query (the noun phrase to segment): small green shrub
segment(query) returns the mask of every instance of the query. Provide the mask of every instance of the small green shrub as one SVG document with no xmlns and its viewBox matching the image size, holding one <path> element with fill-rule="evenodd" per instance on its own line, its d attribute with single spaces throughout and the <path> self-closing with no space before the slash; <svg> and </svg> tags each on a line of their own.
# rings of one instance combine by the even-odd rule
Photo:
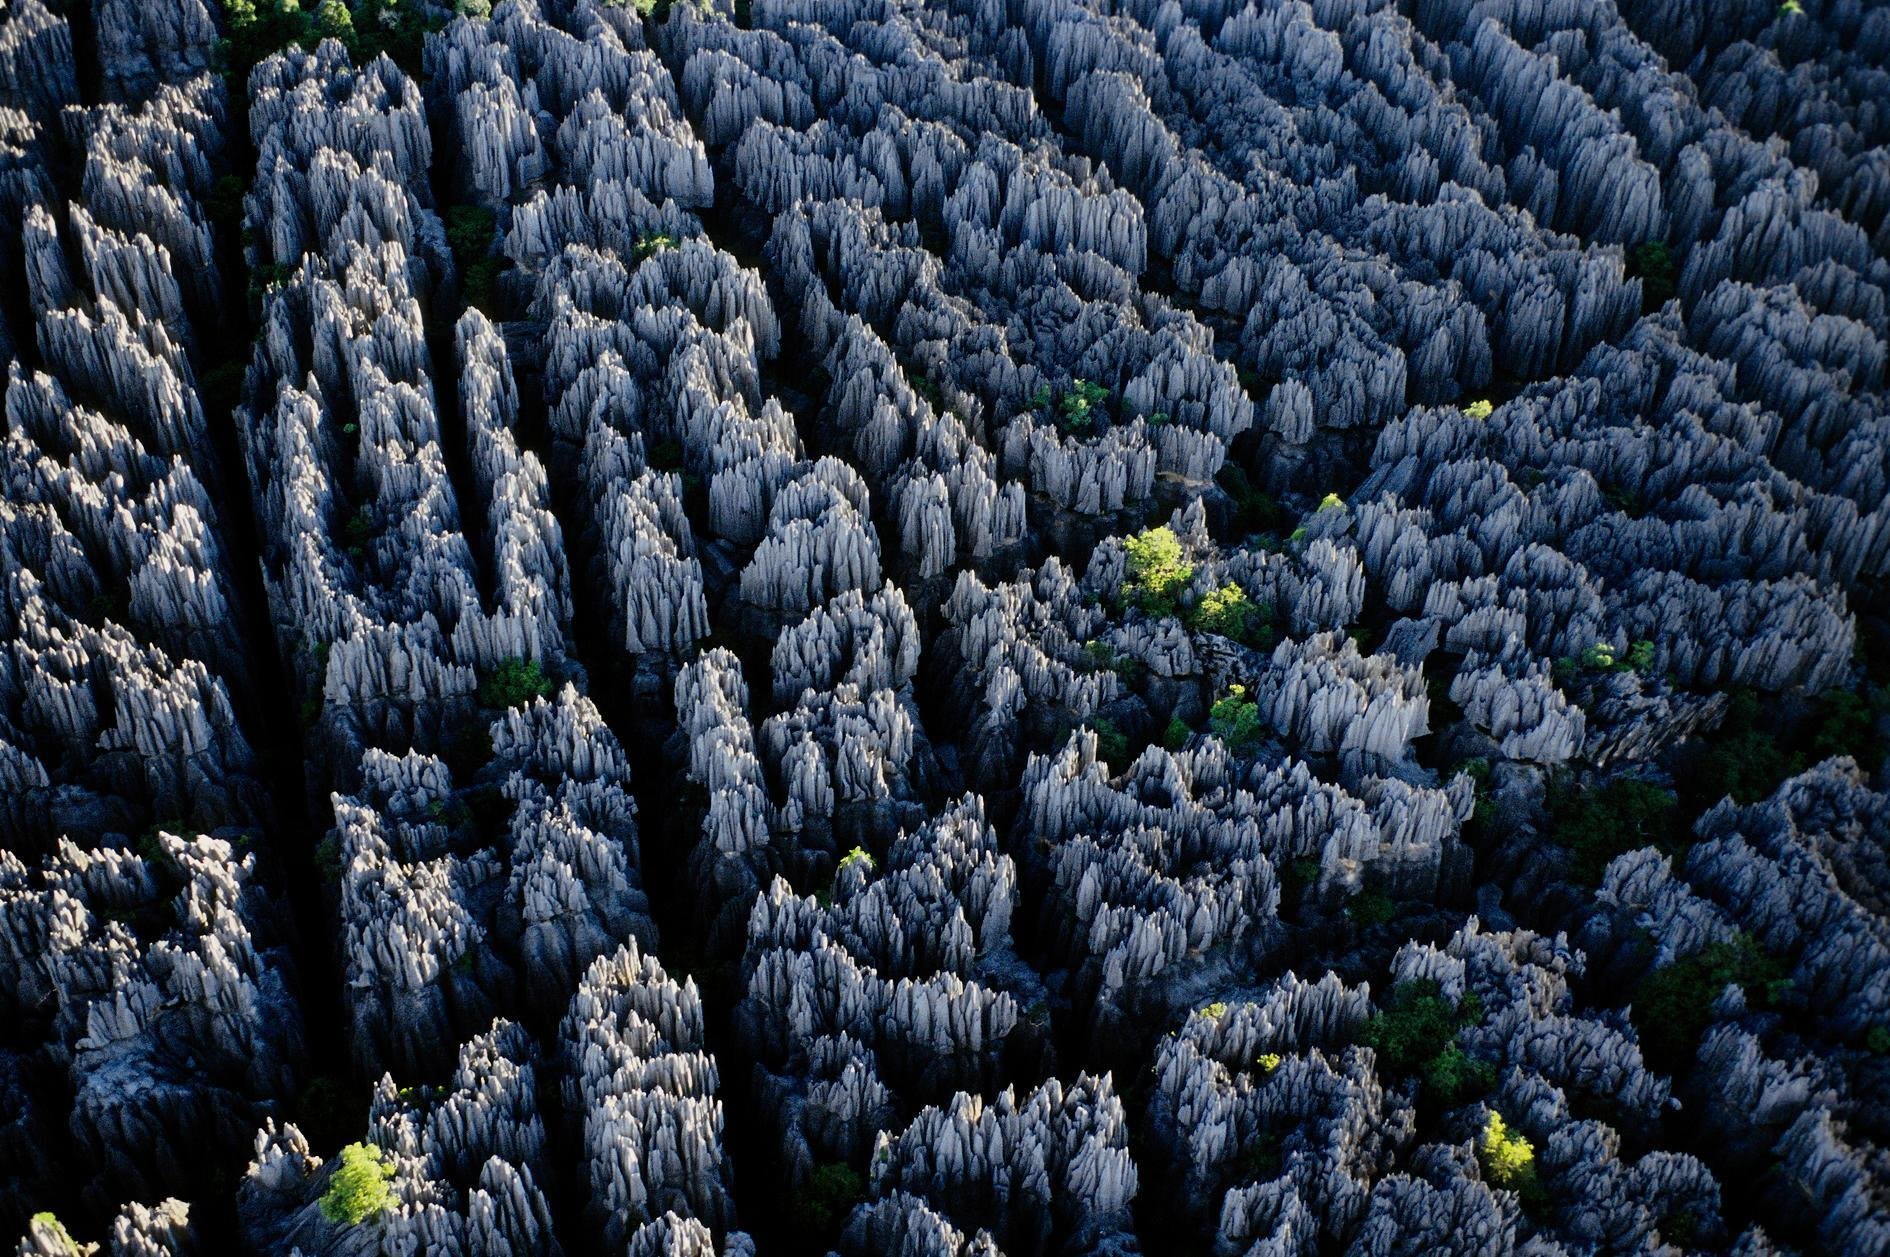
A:
<svg viewBox="0 0 1890 1257">
<path fill-rule="evenodd" d="M 331 886 L 339 883 L 341 868 L 341 850 L 338 836 L 331 831 L 314 847 L 313 860 L 316 871 L 323 881 Z"/>
<path fill-rule="evenodd" d="M 1396 914 L 1396 904 L 1390 897 L 1377 890 L 1365 890 L 1353 896 L 1345 906 L 1345 913 L 1353 922 L 1361 926 L 1370 926 L 1389 922 Z"/>
<path fill-rule="evenodd" d="M 1254 486 L 1244 470 L 1234 462 L 1227 462 L 1216 475 L 1216 481 L 1228 495 L 1234 506 L 1233 528 L 1241 536 L 1275 531 L 1283 525 L 1285 518 L 1281 509 L 1272 497 Z"/>
<path fill-rule="evenodd" d="M 1143 670 L 1143 663 L 1132 656 L 1120 654 L 1106 642 L 1100 639 L 1094 639 L 1084 643 L 1083 650 L 1087 659 L 1098 670 L 1114 671 L 1125 683 L 1133 684 Z"/>
<path fill-rule="evenodd" d="M 1271 1130 L 1262 1130 L 1255 1135 L 1252 1141 L 1242 1152 L 1240 1160 L 1240 1172 L 1243 1179 L 1254 1182 L 1266 1182 L 1278 1176 L 1282 1167 L 1281 1140 L 1279 1133 Z"/>
<path fill-rule="evenodd" d="M 640 262 L 649 258 L 662 251 L 676 247 L 679 241 L 673 236 L 666 233 L 645 233 L 638 236 L 633 243 L 633 260 Z"/>
<path fill-rule="evenodd" d="M 1109 394 L 1108 390 L 1091 381 L 1079 378 L 1072 381 L 1070 388 L 1060 395 L 1053 394 L 1048 385 L 1039 386 L 1026 400 L 1031 409 L 1050 412 L 1052 419 L 1065 432 L 1078 435 L 1088 433 L 1102 413 L 1102 406 Z"/>
<path fill-rule="evenodd" d="M 462 274 L 462 293 L 468 305 L 478 309 L 492 321 L 499 321 L 504 317 L 499 297 L 499 279 L 512 265 L 510 259 L 497 255 L 491 255 L 480 259 L 465 268 Z"/>
<path fill-rule="evenodd" d="M 1264 734 L 1256 702 L 1248 698 L 1245 686 L 1237 684 L 1231 686 L 1228 694 L 1214 703 L 1211 707 L 1209 721 L 1212 732 L 1235 753 L 1242 753 L 1252 750 L 1261 740 Z"/>
<path fill-rule="evenodd" d="M 1645 673 L 1653 669 L 1655 645 L 1649 640 L 1635 640 L 1624 654 L 1617 655 L 1613 646 L 1605 642 L 1596 642 L 1585 648 L 1579 655 L 1564 657 L 1554 663 L 1552 670 L 1555 681 L 1564 686 L 1572 684 L 1584 673 L 1634 672 Z"/>
<path fill-rule="evenodd" d="M 444 221 L 449 247 L 455 258 L 463 266 L 489 254 L 494 244 L 496 228 L 496 217 L 493 211 L 483 206 L 471 205 L 456 205 L 445 210 Z"/>
<path fill-rule="evenodd" d="M 1283 1057 L 1277 1053 L 1263 1053 L 1256 1058 L 1255 1067 L 1264 1075 L 1270 1075 L 1283 1063 Z"/>
<path fill-rule="evenodd" d="M 1454 1107 L 1491 1090 L 1496 1084 L 1496 1070 L 1490 1063 L 1468 1056 L 1454 1040 L 1420 1068 L 1419 1074 L 1426 1092 L 1446 1108 Z"/>
<path fill-rule="evenodd" d="M 1317 882 L 1321 871 L 1319 859 L 1307 856 L 1291 860 L 1281 872 L 1281 884 L 1288 897 L 1297 898 Z"/>
<path fill-rule="evenodd" d="M 837 869 L 844 869 L 857 865 L 862 865 L 865 872 L 869 874 L 875 869 L 875 863 L 871 854 L 861 847 L 855 846 L 838 862 Z"/>
<path fill-rule="evenodd" d="M 1060 421 L 1067 431 L 1082 432 L 1092 428 L 1096 416 L 1096 410 L 1108 396 L 1108 390 L 1088 380 L 1076 379 L 1061 399 L 1058 407 Z"/>
<path fill-rule="evenodd" d="M 1717 942 L 1648 973 L 1634 993 L 1630 1015 L 1649 1058 L 1667 1068 L 1690 1060 L 1713 1017 L 1712 1008 L 1725 986 L 1736 983 L 1745 990 L 1749 1002 L 1759 1005 L 1775 1002 L 1789 984 L 1784 964 L 1764 951 L 1752 936 L 1742 933 L 1730 942 Z"/>
<path fill-rule="evenodd" d="M 1434 981 L 1426 979 L 1398 983 L 1387 1006 L 1367 1020 L 1359 1041 L 1373 1048 L 1386 1068 L 1419 1077 L 1427 1097 L 1449 1108 L 1490 1089 L 1496 1081 L 1493 1066 L 1465 1054 L 1457 1040 L 1461 1031 L 1482 1019 L 1481 1000 L 1470 992 L 1454 1008 Z"/>
<path fill-rule="evenodd" d="M 1128 745 L 1126 737 L 1114 722 L 1101 716 L 1091 719 L 1090 724 L 1097 738 L 1098 756 L 1114 772 L 1120 771 L 1128 765 Z"/>
<path fill-rule="evenodd" d="M 1690 740 L 1674 757 L 1674 773 L 1679 790 L 1692 806 L 1705 808 L 1730 795 L 1739 804 L 1752 804 L 1770 795 L 1782 781 L 1805 768 L 1804 755 L 1781 744 L 1773 727 L 1762 724 L 1759 700 L 1750 689 L 1733 690 L 1724 720 L 1714 734 Z"/>
<path fill-rule="evenodd" d="M 387 1211 L 393 1205 L 393 1194 L 389 1185 L 396 1172 L 395 1166 L 379 1147 L 364 1143 L 353 1143 L 343 1147 L 339 1154 L 339 1162 L 320 1201 L 323 1216 L 331 1222 L 355 1225 Z"/>
<path fill-rule="evenodd" d="M 1668 245 L 1659 241 L 1647 241 L 1633 247 L 1628 253 L 1627 270 L 1628 276 L 1641 278 L 1644 312 L 1650 313 L 1659 310 L 1676 293 L 1675 266 Z"/>
<path fill-rule="evenodd" d="M 1127 573 L 1121 591 L 1122 600 L 1138 606 L 1152 615 L 1170 615 L 1174 613 L 1176 597 L 1193 576 L 1193 565 L 1184 556 L 1179 538 L 1166 526 L 1148 528 L 1124 541 L 1127 560 Z"/>
<path fill-rule="evenodd" d="M 817 1166 L 813 1171 L 807 1186 L 790 1207 L 797 1224 L 805 1233 L 821 1236 L 831 1235 L 865 1196 L 864 1185 L 860 1175 L 844 1163 L 832 1162 Z"/>
<path fill-rule="evenodd" d="M 1193 626 L 1201 631 L 1218 634 L 1257 648 L 1270 644 L 1272 629 L 1266 622 L 1271 610 L 1254 603 L 1240 586 L 1231 582 L 1207 593 L 1196 607 L 1192 619 Z"/>
<path fill-rule="evenodd" d="M 1522 1194 L 1536 1178 L 1535 1154 L 1532 1144 L 1519 1132 L 1511 1132 L 1500 1114 L 1491 1110 L 1476 1143 L 1477 1156 L 1486 1176 L 1494 1185 Z"/>
<path fill-rule="evenodd" d="M 1549 799 L 1553 837 L 1571 852 L 1570 875 L 1583 885 L 1598 886 L 1608 864 L 1619 855 L 1648 845 L 1676 855 L 1684 848 L 1683 835 L 1678 825 L 1675 794 L 1652 783 L 1622 776 L 1602 786 L 1576 790 L 1552 788 Z"/>
<path fill-rule="evenodd" d="M 484 707 L 505 708 L 521 706 L 537 698 L 550 697 L 554 683 L 545 675 L 538 661 L 515 657 L 504 660 L 493 673 L 480 682 L 477 695 L 479 703 Z"/>
<path fill-rule="evenodd" d="M 1193 735 L 1193 729 L 1177 715 L 1171 718 L 1163 733 L 1162 742 L 1164 748 L 1170 751 L 1180 751 Z"/>
<path fill-rule="evenodd" d="M 1221 1001 L 1214 1001 L 1196 1010 L 1198 1015 L 1209 1020 L 1217 1020 L 1228 1013 L 1228 1005 Z"/>
<path fill-rule="evenodd" d="M 1470 403 L 1462 408 L 1463 413 L 1468 417 L 1477 420 L 1487 419 L 1493 414 L 1494 406 L 1488 399 L 1480 399 Z"/>
</svg>

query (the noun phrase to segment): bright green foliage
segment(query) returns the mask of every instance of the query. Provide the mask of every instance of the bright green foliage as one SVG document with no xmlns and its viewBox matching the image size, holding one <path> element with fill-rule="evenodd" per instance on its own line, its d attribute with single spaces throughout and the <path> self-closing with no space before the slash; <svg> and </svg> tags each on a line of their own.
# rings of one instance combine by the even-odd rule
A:
<svg viewBox="0 0 1890 1257">
<path fill-rule="evenodd" d="M 315 29 L 323 38 L 336 38 L 347 42 L 354 34 L 353 15 L 341 0 L 322 0 L 315 12 Z"/>
<path fill-rule="evenodd" d="M 1781 17 L 1791 17 L 1802 16 L 1804 11 L 1801 0 L 1784 0 L 1779 6 L 1779 13 Z"/>
<path fill-rule="evenodd" d="M 1713 944 L 1658 969 L 1643 979 L 1632 1000 L 1631 1019 L 1651 1060 L 1667 1066 L 1690 1060 L 1712 1019 L 1712 1007 L 1727 984 L 1737 984 L 1745 990 L 1749 1004 L 1762 1005 L 1774 1002 L 1790 987 L 1784 964 L 1766 953 L 1750 935 L 1740 933 L 1733 941 Z"/>
<path fill-rule="evenodd" d="M 1333 509 L 1340 509 L 1344 507 L 1344 500 L 1336 493 L 1328 492 L 1320 501 L 1315 513 Z"/>
<path fill-rule="evenodd" d="M 492 5 L 492 0 L 455 0 L 454 9 L 456 15 L 476 19 L 485 19 L 490 17 Z"/>
<path fill-rule="evenodd" d="M 1192 736 L 1194 731 L 1184 720 L 1178 716 L 1172 717 L 1163 734 L 1162 741 L 1164 747 L 1171 751 L 1177 751 L 1183 748 Z"/>
<path fill-rule="evenodd" d="M 1453 1007 L 1433 980 L 1422 979 L 1398 983 L 1387 1007 L 1369 1018 L 1360 1034 L 1360 1041 L 1373 1048 L 1386 1068 L 1420 1077 L 1428 1097 L 1446 1106 L 1456 1105 L 1494 1085 L 1495 1073 L 1489 1064 L 1467 1056 L 1457 1041 L 1460 1032 L 1482 1019 L 1481 1000 L 1469 992 Z"/>
<path fill-rule="evenodd" d="M 421 52 L 426 34 L 442 26 L 442 19 L 426 14 L 420 4 L 396 0 L 325 0 L 305 5 L 295 0 L 222 0 L 229 36 L 218 44 L 222 72 L 239 88 L 255 64 L 295 45 L 311 51 L 323 38 L 336 38 L 346 45 L 354 64 L 361 67 L 385 52 L 406 72 L 417 76 L 421 69 Z"/>
<path fill-rule="evenodd" d="M 1553 667 L 1553 676 L 1557 683 L 1566 686 L 1573 683 L 1582 672 L 1648 672 L 1653 668 L 1655 647 L 1653 642 L 1646 640 L 1635 640 L 1624 654 L 1618 654 L 1610 643 L 1597 642 L 1587 647 L 1577 656 L 1565 657 L 1556 661 Z"/>
<path fill-rule="evenodd" d="M 838 863 L 838 869 L 845 869 L 857 864 L 864 866 L 864 871 L 870 874 L 875 869 L 875 864 L 871 854 L 859 846 L 854 846 Z"/>
<path fill-rule="evenodd" d="M 1470 418 L 1478 420 L 1488 419 L 1493 413 L 1495 405 L 1486 399 L 1479 399 L 1462 408 L 1463 413 Z"/>
<path fill-rule="evenodd" d="M 1369 926 L 1389 922 L 1396 914 L 1396 906 L 1393 900 L 1382 892 L 1374 890 L 1365 890 L 1352 897 L 1345 907 L 1346 915 L 1359 926 Z"/>
<path fill-rule="evenodd" d="M 1209 1020 L 1217 1020 L 1228 1012 L 1228 1006 L 1225 1002 L 1215 1001 L 1197 1010 L 1197 1014 Z"/>
<path fill-rule="evenodd" d="M 645 233 L 638 236 L 633 243 L 633 260 L 642 261 L 664 250 L 676 247 L 678 243 L 675 237 L 666 233 Z"/>
<path fill-rule="evenodd" d="M 543 672 L 537 661 L 514 657 L 504 660 L 495 671 L 482 681 L 478 690 L 478 701 L 482 706 L 500 708 L 521 706 L 537 698 L 550 697 L 554 684 Z"/>
<path fill-rule="evenodd" d="M 1047 385 L 1039 386 L 1026 401 L 1031 409 L 1053 411 L 1052 418 L 1064 431 L 1074 434 L 1082 434 L 1091 431 L 1109 392 L 1099 384 L 1080 378 L 1072 381 L 1071 387 L 1060 395 L 1055 395 Z"/>
<path fill-rule="evenodd" d="M 396 1174 L 395 1166 L 379 1147 L 365 1143 L 353 1143 L 343 1147 L 339 1154 L 339 1162 L 320 1201 L 323 1216 L 331 1222 L 355 1225 L 387 1211 L 393 1205 L 393 1194 L 389 1184 Z"/>
<path fill-rule="evenodd" d="M 1076 379 L 1069 390 L 1062 397 L 1058 406 L 1060 422 L 1070 432 L 1087 431 L 1093 424 L 1095 416 L 1094 411 L 1108 396 L 1108 390 L 1088 380 Z"/>
<path fill-rule="evenodd" d="M 1180 540 L 1169 527 L 1148 528 L 1124 541 L 1128 571 L 1121 590 L 1121 598 L 1154 615 L 1170 615 L 1174 613 L 1176 597 L 1193 576 L 1193 565 L 1184 557 Z"/>
<path fill-rule="evenodd" d="M 1119 771 L 1128 765 L 1128 746 L 1126 737 L 1115 723 L 1103 717 L 1095 717 L 1090 723 L 1097 739 L 1098 757 L 1114 771 Z"/>
<path fill-rule="evenodd" d="M 1263 733 L 1256 702 L 1246 697 L 1247 692 L 1244 686 L 1236 684 L 1231 686 L 1228 694 L 1214 703 L 1211 707 L 1209 721 L 1212 732 L 1235 753 L 1242 753 L 1253 749 L 1261 740 Z"/>
<path fill-rule="evenodd" d="M 1681 851 L 1683 838 L 1676 825 L 1676 799 L 1672 792 L 1638 778 L 1620 777 L 1602 786 L 1570 791 L 1552 788 L 1549 801 L 1553 825 L 1552 836 L 1571 852 L 1570 874 L 1583 885 L 1598 886 L 1608 864 L 1619 855 L 1651 844 L 1673 855 Z"/>
<path fill-rule="evenodd" d="M 1534 1146 L 1519 1132 L 1511 1132 L 1500 1114 L 1491 1110 L 1475 1144 L 1478 1159 L 1488 1180 L 1498 1187 L 1522 1193 L 1534 1185 L 1536 1178 Z"/>
<path fill-rule="evenodd" d="M 1270 642 L 1272 634 L 1271 626 L 1265 623 L 1270 610 L 1254 603 L 1240 586 L 1231 582 L 1206 594 L 1194 610 L 1192 625 L 1201 631 L 1213 633 L 1259 648 Z"/>
<path fill-rule="evenodd" d="M 795 1221 L 804 1231 L 813 1235 L 831 1235 L 865 1195 L 864 1186 L 860 1175 L 844 1163 L 832 1162 L 817 1166 L 812 1173 L 808 1185 L 791 1205 Z"/>
<path fill-rule="evenodd" d="M 1282 1064 L 1283 1058 L 1279 1053 L 1262 1053 L 1255 1061 L 1256 1068 L 1264 1075 L 1270 1075 Z"/>
<path fill-rule="evenodd" d="M 1094 639 L 1085 643 L 1083 649 L 1086 657 L 1100 670 L 1114 671 L 1125 683 L 1133 684 L 1143 669 L 1141 661 L 1132 656 L 1120 654 L 1106 642 L 1100 639 Z"/>
</svg>

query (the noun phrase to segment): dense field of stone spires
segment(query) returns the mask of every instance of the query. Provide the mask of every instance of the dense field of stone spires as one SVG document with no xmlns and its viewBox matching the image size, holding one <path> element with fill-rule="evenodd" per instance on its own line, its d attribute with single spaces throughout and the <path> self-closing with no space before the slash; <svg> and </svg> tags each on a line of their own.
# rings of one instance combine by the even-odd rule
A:
<svg viewBox="0 0 1890 1257">
<path fill-rule="evenodd" d="M 0 8 L 0 1240 L 24 1255 L 1115 1257 L 1890 1254 L 1890 7 L 1870 0 L 8 0 L 4 0 Z"/>
</svg>

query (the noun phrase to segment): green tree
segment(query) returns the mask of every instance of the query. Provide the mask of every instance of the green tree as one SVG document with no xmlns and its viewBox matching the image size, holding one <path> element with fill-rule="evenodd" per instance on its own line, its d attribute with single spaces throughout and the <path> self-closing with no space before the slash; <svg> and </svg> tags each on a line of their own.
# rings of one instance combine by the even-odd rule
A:
<svg viewBox="0 0 1890 1257">
<path fill-rule="evenodd" d="M 1661 308 L 1676 292 L 1674 263 L 1668 245 L 1659 241 L 1648 241 L 1637 245 L 1628 252 L 1627 269 L 1629 276 L 1641 278 L 1644 312 L 1651 313 Z"/>
<path fill-rule="evenodd" d="M 1256 701 L 1248 698 L 1246 688 L 1239 684 L 1233 684 L 1227 695 L 1215 702 L 1210 709 L 1209 721 L 1212 732 L 1235 753 L 1243 753 L 1254 748 L 1262 738 L 1263 732 Z"/>
<path fill-rule="evenodd" d="M 1608 864 L 1619 855 L 1649 845 L 1674 855 L 1685 849 L 1678 826 L 1675 794 L 1639 778 L 1619 777 L 1602 786 L 1574 790 L 1552 789 L 1549 798 L 1553 837 L 1571 852 L 1570 874 L 1583 885 L 1598 886 Z"/>
<path fill-rule="evenodd" d="M 1519 1132 L 1512 1132 L 1501 1115 L 1493 1110 L 1488 1115 L 1476 1143 L 1477 1156 L 1487 1178 L 1496 1186 L 1514 1191 L 1526 1198 L 1539 1192 L 1534 1150 L 1530 1141 Z"/>
<path fill-rule="evenodd" d="M 818 1166 L 813 1170 L 808 1183 L 790 1207 L 799 1227 L 812 1236 L 827 1236 L 833 1234 L 865 1194 L 861 1176 L 843 1162 L 830 1162 Z"/>
<path fill-rule="evenodd" d="M 1121 591 L 1122 600 L 1138 606 L 1152 615 L 1173 615 L 1177 596 L 1193 576 L 1193 565 L 1184 556 L 1180 540 L 1170 528 L 1162 526 L 1147 529 L 1125 540 L 1124 548 L 1127 560 L 1127 573 Z"/>
<path fill-rule="evenodd" d="M 477 697 L 482 707 L 509 708 L 523 705 L 537 698 L 550 697 L 554 683 L 545 675 L 538 661 L 513 657 L 505 660 L 479 685 Z"/>
<path fill-rule="evenodd" d="M 339 1154 L 339 1163 L 320 1202 L 324 1217 L 333 1222 L 355 1225 L 387 1211 L 394 1203 L 390 1184 L 396 1173 L 395 1165 L 378 1146 L 365 1143 L 353 1143 L 343 1147 Z"/>
<path fill-rule="evenodd" d="M 1648 973 L 1634 993 L 1630 1016 L 1649 1058 L 1669 1068 L 1690 1060 L 1713 1017 L 1713 1007 L 1726 985 L 1737 984 L 1747 993 L 1748 1002 L 1762 1006 L 1776 1001 L 1790 985 L 1783 963 L 1765 952 L 1754 937 L 1743 932 L 1729 942 L 1717 942 Z"/>
<path fill-rule="evenodd" d="M 1089 722 L 1096 736 L 1099 758 L 1114 772 L 1121 771 L 1128 764 L 1128 745 L 1126 737 L 1117 725 L 1107 718 L 1098 716 Z"/>
<path fill-rule="evenodd" d="M 1265 622 L 1271 610 L 1254 603 L 1240 586 L 1231 582 L 1206 593 L 1196 607 L 1192 619 L 1193 626 L 1202 631 L 1218 634 L 1257 648 L 1261 648 L 1270 643 L 1272 628 Z"/>
</svg>

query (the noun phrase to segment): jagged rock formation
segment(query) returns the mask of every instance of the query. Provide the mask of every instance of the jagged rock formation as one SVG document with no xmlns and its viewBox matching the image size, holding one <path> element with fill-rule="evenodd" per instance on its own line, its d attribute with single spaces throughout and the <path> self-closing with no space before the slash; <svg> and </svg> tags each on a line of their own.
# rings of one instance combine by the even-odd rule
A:
<svg viewBox="0 0 1890 1257">
<path fill-rule="evenodd" d="M 388 1206 L 367 1223 L 329 1215 L 322 1199 L 335 1189 L 336 1168 L 326 1168 L 293 1123 L 278 1130 L 273 1121 L 255 1133 L 255 1154 L 239 1191 L 246 1242 L 259 1249 L 324 1254 L 362 1251 L 360 1227 L 371 1227 L 378 1251 L 410 1249 L 460 1254 L 503 1252 L 551 1257 L 563 1251 L 553 1235 L 550 1209 L 538 1184 L 547 1174 L 546 1129 L 536 1110 L 536 1054 L 530 1036 L 518 1025 L 501 1020 L 459 1047 L 457 1067 L 441 1086 L 397 1087 L 391 1075 L 383 1075 L 370 1105 L 366 1140 L 387 1168 Z"/>
</svg>

